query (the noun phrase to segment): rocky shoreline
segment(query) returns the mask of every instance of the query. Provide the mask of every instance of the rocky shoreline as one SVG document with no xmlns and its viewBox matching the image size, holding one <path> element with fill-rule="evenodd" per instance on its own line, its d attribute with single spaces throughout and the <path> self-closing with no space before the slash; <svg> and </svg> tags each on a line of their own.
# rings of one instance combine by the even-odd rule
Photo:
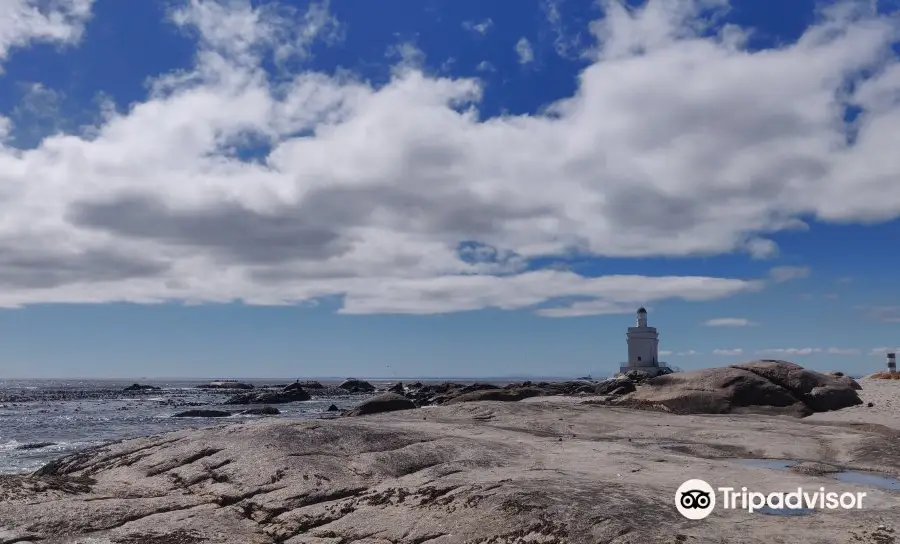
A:
<svg viewBox="0 0 900 544">
<path fill-rule="evenodd" d="M 590 383 L 594 392 L 556 385 L 564 394 L 549 394 L 543 384 L 512 384 L 508 388 L 434 385 L 424 403 L 413 401 L 423 388 L 407 387 L 387 394 L 401 407 L 384 414 L 363 410 L 354 417 L 305 421 L 265 420 L 174 432 L 110 444 L 56 460 L 30 476 L 0 476 L 0 542 L 123 544 L 203 543 L 330 544 L 357 542 L 365 544 L 636 543 L 706 542 L 749 543 L 891 542 L 900 523 L 900 491 L 843 481 L 836 476 L 853 470 L 873 476 L 900 477 L 900 424 L 868 423 L 868 414 L 880 414 L 889 382 L 873 389 L 881 396 L 868 397 L 867 386 L 777 362 L 761 361 L 754 371 L 731 367 L 636 381 L 634 391 L 600 395 L 595 390 L 613 386 L 605 382 Z M 799 487 L 867 492 L 865 508 L 852 511 L 816 511 L 788 517 L 719 509 L 703 521 L 687 521 L 673 507 L 674 490 L 687 478 L 700 478 L 717 485 L 748 486 L 763 492 Z M 796 460 L 790 471 L 746 462 L 750 459 Z M 825 400 L 848 404 L 845 408 L 801 418 Z M 498 393 L 523 397 L 515 403 L 483 400 Z M 712 413 L 684 413 L 693 406 Z M 753 391 L 767 392 L 751 404 Z"/>
</svg>

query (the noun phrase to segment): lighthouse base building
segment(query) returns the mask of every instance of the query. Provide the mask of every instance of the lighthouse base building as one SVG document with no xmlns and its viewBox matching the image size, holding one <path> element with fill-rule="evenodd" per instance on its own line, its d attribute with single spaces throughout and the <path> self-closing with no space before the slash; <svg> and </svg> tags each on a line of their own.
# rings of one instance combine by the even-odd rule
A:
<svg viewBox="0 0 900 544">
<path fill-rule="evenodd" d="M 624 373 L 634 370 L 638 370 L 653 376 L 672 372 L 667 365 L 659 360 L 658 353 L 659 336 L 656 328 L 647 326 L 647 311 L 642 306 L 637 312 L 636 326 L 628 328 L 626 335 L 628 354 L 628 362 L 620 366 L 620 372 Z"/>
</svg>

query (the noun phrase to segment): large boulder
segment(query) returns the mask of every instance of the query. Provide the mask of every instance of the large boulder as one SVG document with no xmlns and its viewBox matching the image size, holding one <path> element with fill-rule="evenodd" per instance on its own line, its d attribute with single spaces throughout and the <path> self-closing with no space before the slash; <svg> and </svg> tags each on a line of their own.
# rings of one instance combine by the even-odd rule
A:
<svg viewBox="0 0 900 544">
<path fill-rule="evenodd" d="M 376 390 L 375 386 L 366 381 L 353 378 L 349 378 L 343 382 L 337 387 L 351 393 L 371 393 Z"/>
<path fill-rule="evenodd" d="M 225 417 L 229 417 L 233 413 L 224 411 L 214 410 L 197 409 L 195 410 L 190 410 L 174 414 L 172 417 L 177 418 L 204 418 Z"/>
<path fill-rule="evenodd" d="M 349 416 L 360 416 L 416 408 L 416 404 L 412 401 L 401 395 L 394 393 L 384 393 L 362 403 L 346 414 Z"/>
<path fill-rule="evenodd" d="M 389 388 L 388 387 L 388 392 L 390 392 L 402 395 L 405 393 L 405 389 L 402 383 L 403 382 L 398 382 Z"/>
<path fill-rule="evenodd" d="M 447 404 L 453 404 L 465 402 L 486 401 L 517 401 L 532 397 L 540 396 L 545 393 L 542 389 L 532 388 L 504 389 L 483 389 L 475 391 L 467 392 L 451 398 L 444 403 Z"/>
<path fill-rule="evenodd" d="M 308 380 L 302 381 L 298 380 L 284 387 L 283 390 L 287 391 L 299 389 L 322 389 L 324 388 L 323 384 L 317 381 L 312 380 Z"/>
<path fill-rule="evenodd" d="M 783 361 L 766 360 L 749 362 L 731 366 L 670 374 L 649 379 L 639 385 L 634 392 L 619 398 L 615 403 L 619 405 L 660 409 L 679 414 L 704 413 L 761 412 L 805 416 L 815 412 L 834 410 L 862 403 L 852 385 L 839 378 L 808 370 L 795 364 Z"/>
<path fill-rule="evenodd" d="M 310 394 L 301 388 L 292 388 L 294 389 L 279 391 L 269 391 L 254 393 L 248 393 L 236 395 L 227 400 L 222 404 L 229 405 L 262 404 L 281 404 L 293 402 L 298 402 L 310 400 Z"/>
<path fill-rule="evenodd" d="M 790 362 L 779 360 L 760 360 L 733 365 L 734 367 L 752 372 L 786 389 L 816 412 L 835 410 L 863 403 L 854 390 L 861 388 L 854 380 L 841 376 L 835 376 L 806 369 L 799 365 Z"/>
</svg>

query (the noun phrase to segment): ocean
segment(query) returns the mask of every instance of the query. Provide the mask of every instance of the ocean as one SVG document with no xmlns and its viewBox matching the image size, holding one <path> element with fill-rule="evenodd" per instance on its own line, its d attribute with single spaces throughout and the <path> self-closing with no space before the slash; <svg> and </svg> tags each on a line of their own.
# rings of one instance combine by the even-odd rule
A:
<svg viewBox="0 0 900 544">
<path fill-rule="evenodd" d="M 159 390 L 133 393 L 122 391 L 135 380 L 0 380 L 0 474 L 32 472 L 53 459 L 93 446 L 112 441 L 189 428 L 194 428 L 262 417 L 305 419 L 327 417 L 329 405 L 334 404 L 340 409 L 350 408 L 372 396 L 364 394 L 335 394 L 335 387 L 328 387 L 326 396 L 317 396 L 314 389 L 307 390 L 314 396 L 310 401 L 271 405 L 282 412 L 276 416 L 257 416 L 235 415 L 225 418 L 172 418 L 174 413 L 195 408 L 216 409 L 233 412 L 255 407 L 251 405 L 231 406 L 221 405 L 230 396 L 244 391 L 198 389 L 197 385 L 206 384 L 212 380 L 146 380 L 138 383 L 159 387 Z M 290 384 L 294 379 L 279 380 L 240 380 L 257 386 Z M 321 380 L 324 386 L 335 386 L 339 381 Z M 374 385 L 381 387 L 392 382 L 371 380 Z"/>
</svg>

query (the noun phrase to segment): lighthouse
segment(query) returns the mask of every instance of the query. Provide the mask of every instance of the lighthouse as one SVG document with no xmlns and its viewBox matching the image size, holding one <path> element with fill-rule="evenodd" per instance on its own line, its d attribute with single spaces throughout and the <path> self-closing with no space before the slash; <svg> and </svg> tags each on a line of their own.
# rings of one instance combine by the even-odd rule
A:
<svg viewBox="0 0 900 544">
<path fill-rule="evenodd" d="M 639 370 L 653 376 L 670 371 L 666 365 L 659 361 L 658 353 L 659 337 L 656 327 L 648 327 L 647 310 L 641 306 L 636 313 L 636 325 L 627 329 L 626 337 L 628 356 L 628 363 L 620 365 L 620 372 L 625 373 L 632 370 Z"/>
</svg>

